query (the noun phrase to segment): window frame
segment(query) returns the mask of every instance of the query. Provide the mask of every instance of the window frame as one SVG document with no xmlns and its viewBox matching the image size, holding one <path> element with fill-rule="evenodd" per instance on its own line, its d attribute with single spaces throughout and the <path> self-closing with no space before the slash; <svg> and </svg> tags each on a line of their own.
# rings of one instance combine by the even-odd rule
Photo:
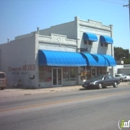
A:
<svg viewBox="0 0 130 130">
<path fill-rule="evenodd" d="M 101 47 L 108 47 L 108 43 L 106 43 L 100 42 Z"/>
<path fill-rule="evenodd" d="M 88 40 L 84 40 L 84 44 L 87 45 L 92 46 L 93 42 L 93 41 Z"/>
</svg>

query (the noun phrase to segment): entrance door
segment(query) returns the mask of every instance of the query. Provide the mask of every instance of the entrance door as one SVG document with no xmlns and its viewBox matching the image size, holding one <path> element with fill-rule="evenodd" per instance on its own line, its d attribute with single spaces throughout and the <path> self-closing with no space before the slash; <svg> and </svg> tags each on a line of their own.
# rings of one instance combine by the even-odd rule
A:
<svg viewBox="0 0 130 130">
<path fill-rule="evenodd" d="M 56 86 L 54 85 L 58 86 L 62 85 L 62 78 L 61 73 L 61 69 L 57 68 L 53 68 L 53 85 Z"/>
<path fill-rule="evenodd" d="M 93 68 L 91 70 L 91 76 L 94 77 L 96 76 L 96 70 L 97 69 Z"/>
</svg>

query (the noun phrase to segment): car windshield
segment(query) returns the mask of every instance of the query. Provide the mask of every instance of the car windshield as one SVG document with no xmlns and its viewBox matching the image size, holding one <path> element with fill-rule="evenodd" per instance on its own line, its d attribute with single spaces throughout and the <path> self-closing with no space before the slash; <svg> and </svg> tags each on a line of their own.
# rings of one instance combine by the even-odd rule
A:
<svg viewBox="0 0 130 130">
<path fill-rule="evenodd" d="M 90 81 L 100 80 L 105 76 L 102 75 L 100 76 L 96 76 L 91 78 Z"/>
</svg>

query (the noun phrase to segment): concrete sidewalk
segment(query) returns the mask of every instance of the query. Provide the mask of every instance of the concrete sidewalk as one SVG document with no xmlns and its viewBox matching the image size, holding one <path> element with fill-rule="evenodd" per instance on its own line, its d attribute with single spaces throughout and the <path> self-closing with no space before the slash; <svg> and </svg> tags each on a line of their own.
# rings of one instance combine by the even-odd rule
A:
<svg viewBox="0 0 130 130">
<path fill-rule="evenodd" d="M 82 89 L 82 88 L 81 84 L 80 86 L 68 86 L 62 87 L 48 88 L 34 89 L 15 89 L 11 88 L 13 89 L 9 89 L 1 90 L 0 93 L 0 98 L 14 97 L 26 95 L 42 94 L 46 94 L 60 92 L 64 92 L 75 91 L 79 91 L 77 90 Z"/>
<path fill-rule="evenodd" d="M 76 86 L 68 86 L 62 87 L 48 88 L 34 89 L 9 89 L 1 90 L 0 93 L 0 98 L 14 97 L 26 95 L 42 94 L 54 93 L 59 92 L 66 92 L 73 91 L 77 91 L 81 89 L 82 89 L 84 88 L 80 85 Z M 119 84 L 119 88 L 121 86 L 125 86 L 123 87 L 130 85 L 130 83 L 128 82 L 123 82 Z"/>
</svg>

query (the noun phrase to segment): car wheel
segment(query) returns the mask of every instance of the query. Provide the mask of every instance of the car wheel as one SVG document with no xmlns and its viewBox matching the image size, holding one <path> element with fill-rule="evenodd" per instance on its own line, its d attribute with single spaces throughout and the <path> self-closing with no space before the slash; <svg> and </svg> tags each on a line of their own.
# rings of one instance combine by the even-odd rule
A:
<svg viewBox="0 0 130 130">
<path fill-rule="evenodd" d="M 120 79 L 120 82 L 123 82 L 123 79 Z"/>
<path fill-rule="evenodd" d="M 118 87 L 117 81 L 116 83 L 115 81 L 113 87 L 116 88 Z"/>
<path fill-rule="evenodd" d="M 103 87 L 101 83 L 99 83 L 98 86 L 99 89 L 102 89 Z"/>
<path fill-rule="evenodd" d="M 1 88 L 1 90 L 4 90 L 4 88 Z"/>
</svg>

